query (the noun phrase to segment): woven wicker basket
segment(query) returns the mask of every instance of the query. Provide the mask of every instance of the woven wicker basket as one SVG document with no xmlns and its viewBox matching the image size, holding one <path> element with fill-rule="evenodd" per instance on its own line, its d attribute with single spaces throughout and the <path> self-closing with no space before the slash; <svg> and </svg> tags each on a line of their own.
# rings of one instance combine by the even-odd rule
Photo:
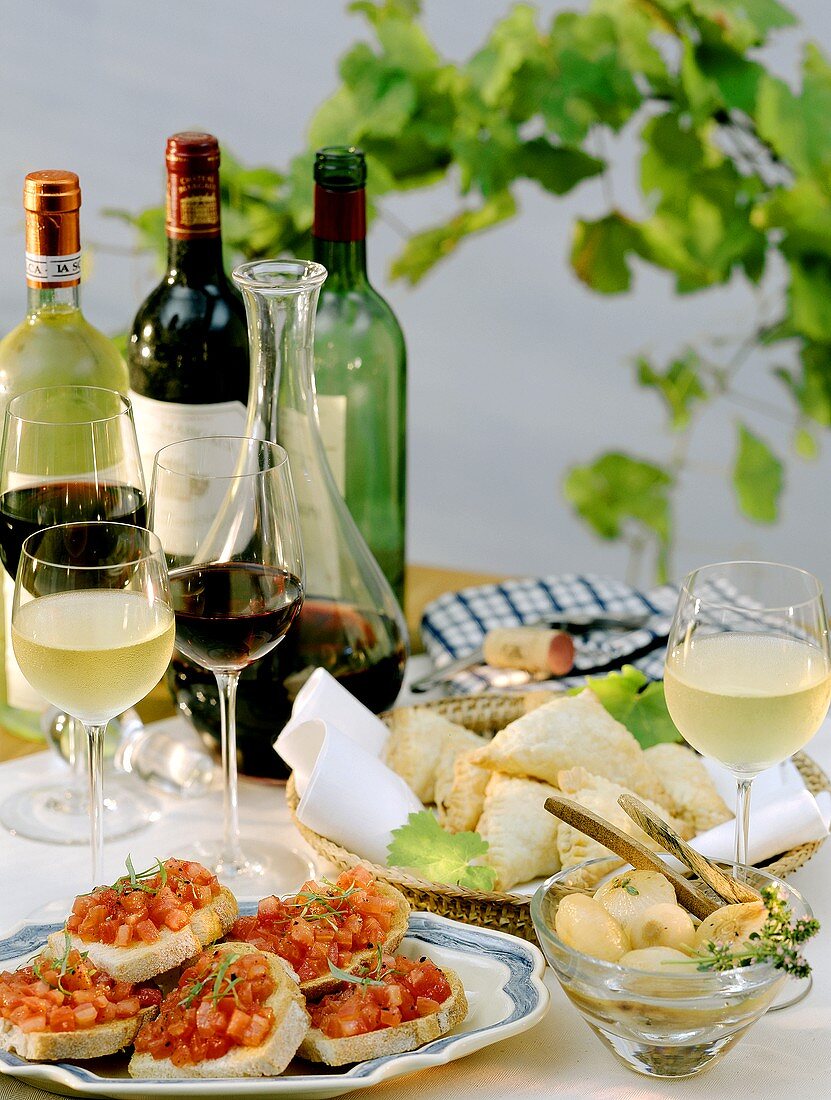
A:
<svg viewBox="0 0 831 1100">
<path fill-rule="evenodd" d="M 406 873 L 400 869 L 374 865 L 309 829 L 297 820 L 296 811 L 299 800 L 292 776 L 288 782 L 286 790 L 287 803 L 294 822 L 302 836 L 319 856 L 340 869 L 348 869 L 360 863 L 368 867 L 377 877 L 394 885 L 403 891 L 414 907 L 464 922 L 507 932 L 533 941 L 535 937 L 530 912 L 530 897 L 494 892 L 478 892 L 451 885 L 434 883 Z M 435 711 L 448 719 L 485 736 L 491 736 L 523 713 L 522 700 L 516 696 L 500 694 L 485 694 L 468 697 L 457 697 L 417 705 Z M 821 840 L 803 844 L 764 864 L 769 873 L 785 878 L 809 860 L 821 847 Z M 793 759 L 811 793 L 831 788 L 828 777 L 808 756 L 800 752 Z"/>
</svg>

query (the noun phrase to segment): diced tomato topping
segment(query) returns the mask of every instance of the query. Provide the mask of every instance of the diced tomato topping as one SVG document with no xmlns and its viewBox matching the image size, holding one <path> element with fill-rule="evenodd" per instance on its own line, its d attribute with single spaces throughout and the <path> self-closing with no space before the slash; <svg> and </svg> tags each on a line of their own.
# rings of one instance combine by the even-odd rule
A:
<svg viewBox="0 0 831 1100">
<path fill-rule="evenodd" d="M 129 876 L 122 877 L 113 886 L 96 888 L 92 893 L 76 898 L 66 925 L 67 930 L 86 942 L 100 942 L 125 947 L 140 943 L 151 943 L 158 940 L 161 929 L 179 931 L 188 924 L 194 912 L 209 905 L 220 892 L 218 880 L 208 869 L 197 862 L 169 859 L 164 862 L 164 874 L 143 875 L 136 886 L 131 885 Z"/>
<path fill-rule="evenodd" d="M 391 1027 L 436 1013 L 451 994 L 450 986 L 441 970 L 428 960 L 414 962 L 406 958 L 383 955 L 379 966 L 370 967 L 365 975 L 371 981 L 366 984 L 351 984 L 339 992 L 325 996 L 318 1003 L 308 1005 L 313 1025 L 330 1038 L 349 1037 Z"/>
<path fill-rule="evenodd" d="M 397 902 L 381 893 L 377 882 L 365 868 L 359 866 L 341 874 L 335 883 L 307 881 L 298 893 L 284 898 L 268 897 L 260 901 L 256 917 L 239 917 L 228 935 L 230 939 L 249 942 L 261 950 L 278 954 L 290 964 L 302 981 L 309 981 L 329 973 L 329 961 L 342 969 L 348 968 L 355 953 L 383 943 L 391 925 Z"/>
<path fill-rule="evenodd" d="M 144 919 L 136 927 L 136 933 L 144 943 L 149 944 L 156 942 L 160 939 L 160 932 L 156 925 L 149 919 Z"/>
<path fill-rule="evenodd" d="M 17 1025 L 25 1032 L 64 1032 L 84 1029 L 118 1018 L 130 1018 L 138 1014 L 141 1009 L 161 1003 L 161 992 L 153 987 L 116 981 L 95 967 L 75 949 L 68 949 L 65 959 L 56 964 L 51 957 L 44 954 L 18 971 L 0 973 L 0 1018 Z"/>
<path fill-rule="evenodd" d="M 149 1053 L 156 1059 L 169 1059 L 179 1067 L 219 1058 L 235 1047 L 256 1047 L 262 1043 L 274 1027 L 274 1014 L 266 1002 L 276 989 L 267 960 L 259 951 L 238 955 L 231 948 L 221 947 L 204 952 L 182 975 L 177 986 L 164 1000 L 157 1018 L 144 1025 L 135 1042 L 136 1051 Z"/>
</svg>

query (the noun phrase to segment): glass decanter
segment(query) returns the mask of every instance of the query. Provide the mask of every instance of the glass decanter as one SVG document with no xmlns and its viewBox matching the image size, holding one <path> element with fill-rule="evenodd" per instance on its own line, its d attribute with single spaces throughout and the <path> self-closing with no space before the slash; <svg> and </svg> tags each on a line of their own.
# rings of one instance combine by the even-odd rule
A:
<svg viewBox="0 0 831 1100">
<path fill-rule="evenodd" d="M 237 700 L 237 726 L 240 767 L 246 774 L 280 778 L 287 774 L 271 745 L 288 717 L 298 692 L 316 667 L 323 667 L 376 714 L 392 705 L 400 689 L 409 647 L 404 617 L 390 587 L 346 507 L 331 473 L 319 427 L 314 382 L 314 322 L 319 290 L 327 275 L 324 266 L 304 260 L 246 262 L 232 273 L 243 294 L 248 318 L 252 381 L 245 435 L 280 443 L 289 454 L 298 505 L 306 569 L 306 597 L 302 611 L 280 647 L 242 673 Z M 201 731 L 219 736 L 219 713 L 213 677 L 175 655 L 172 667 L 176 699 Z"/>
</svg>

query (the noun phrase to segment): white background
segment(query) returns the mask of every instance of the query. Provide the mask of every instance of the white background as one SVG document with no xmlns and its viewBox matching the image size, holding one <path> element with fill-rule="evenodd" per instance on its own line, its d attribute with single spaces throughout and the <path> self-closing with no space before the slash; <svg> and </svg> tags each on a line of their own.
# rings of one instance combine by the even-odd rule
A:
<svg viewBox="0 0 831 1100">
<path fill-rule="evenodd" d="M 606 210 L 599 182 L 589 180 L 564 200 L 556 200 L 531 185 L 521 188 L 522 216 L 467 245 L 414 290 L 386 281 L 385 268 L 401 241 L 389 222 L 375 224 L 370 241 L 371 274 L 400 317 L 409 345 L 410 561 L 515 573 L 590 569 L 625 575 L 628 555 L 623 548 L 595 540 L 572 515 L 558 488 L 565 467 L 611 448 L 662 459 L 672 448 L 658 401 L 633 384 L 631 358 L 640 351 L 668 356 L 690 339 L 744 333 L 759 304 L 744 283 L 679 300 L 666 276 L 641 268 L 633 294 L 605 299 L 588 292 L 567 269 L 571 225 L 576 216 L 595 217 Z M 302 147 L 311 111 L 336 87 L 336 60 L 365 30 L 341 0 L 141 0 L 89 0 L 79 5 L 57 0 L 4 1 L 0 93 L 0 327 L 4 332 L 20 317 L 24 302 L 21 191 L 26 170 L 64 166 L 80 173 L 84 197 L 82 232 L 85 242 L 99 244 L 83 298 L 88 317 L 110 333 L 124 328 L 154 279 L 147 264 L 120 253 L 134 242 L 129 230 L 100 213 L 107 205 L 136 209 L 162 201 L 164 139 L 173 130 L 195 127 L 210 129 L 243 161 L 284 166 Z M 702 561 L 749 555 L 799 563 L 829 579 L 829 446 L 817 463 L 790 462 L 781 525 L 771 529 L 740 520 L 726 479 L 734 449 L 736 409 L 708 410 L 695 431 L 691 465 L 679 494 L 676 574 Z M 441 50 L 456 60 L 470 56 L 507 4 L 506 0 L 426 0 L 426 24 Z M 769 56 L 781 73 L 793 77 L 800 38 L 808 34 L 831 49 L 831 7 L 826 0 L 790 0 L 804 27 L 782 37 Z M 389 199 L 387 211 L 413 230 L 441 221 L 454 206 L 447 188 Z M 635 142 L 625 136 L 615 150 L 614 188 L 619 205 L 637 214 Z M 744 391 L 789 407 L 758 361 L 747 364 L 738 380 Z M 790 446 L 788 427 L 753 416 L 752 421 L 785 454 Z M 540 3 L 546 25 L 552 11 L 586 4 Z M 773 361 L 792 362 L 793 351 L 784 346 Z M 775 274 L 767 293 L 775 306 Z"/>
</svg>

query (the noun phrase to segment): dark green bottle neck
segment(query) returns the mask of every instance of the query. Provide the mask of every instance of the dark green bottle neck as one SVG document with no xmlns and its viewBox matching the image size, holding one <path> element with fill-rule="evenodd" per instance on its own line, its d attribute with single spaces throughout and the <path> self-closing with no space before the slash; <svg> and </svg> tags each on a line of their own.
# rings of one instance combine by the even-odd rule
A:
<svg viewBox="0 0 831 1100">
<path fill-rule="evenodd" d="M 313 237 L 313 259 L 327 268 L 328 278 L 324 286 L 324 291 L 328 288 L 343 288 L 367 283 L 366 256 L 366 239 L 355 241 L 330 241 Z"/>
<path fill-rule="evenodd" d="M 172 238 L 168 238 L 168 279 L 194 286 L 203 285 L 221 285 L 227 283 L 223 265 L 221 238 L 217 236 L 208 238 L 187 240 Z"/>
</svg>

